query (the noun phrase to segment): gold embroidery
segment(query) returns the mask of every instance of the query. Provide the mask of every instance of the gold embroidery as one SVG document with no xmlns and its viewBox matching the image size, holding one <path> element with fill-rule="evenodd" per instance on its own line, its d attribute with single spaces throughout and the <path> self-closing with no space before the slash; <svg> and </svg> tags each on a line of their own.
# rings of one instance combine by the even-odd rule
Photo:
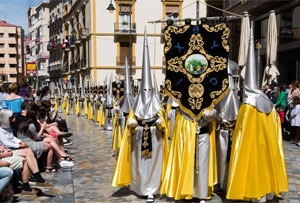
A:
<svg viewBox="0 0 300 203">
<path fill-rule="evenodd" d="M 204 98 L 196 98 L 198 99 L 193 98 L 189 98 L 188 101 L 189 101 L 189 105 L 190 105 L 192 110 L 194 110 L 196 108 L 198 110 L 200 110 L 202 105 L 203 99 Z"/>
<path fill-rule="evenodd" d="M 172 95 L 176 96 L 179 100 L 182 96 L 181 92 L 175 91 L 173 91 L 171 85 L 171 81 L 170 80 L 166 80 L 165 83 L 166 86 L 168 90 L 169 91 L 173 94 Z"/>
<path fill-rule="evenodd" d="M 223 91 L 224 93 L 224 89 L 225 91 L 227 87 L 228 88 L 229 81 L 227 78 L 223 80 L 222 85 L 222 90 L 216 91 L 211 92 L 210 96 L 213 100 L 216 96 L 219 96 Z"/>
<path fill-rule="evenodd" d="M 189 91 L 189 96 L 193 98 L 199 98 L 203 95 L 204 91 L 204 88 L 202 84 L 192 84 L 189 86 L 188 93 Z"/>
<path fill-rule="evenodd" d="M 171 33 L 175 33 L 176 34 L 180 33 L 181 34 L 187 31 L 190 26 L 191 25 L 186 25 L 182 27 L 172 26 L 168 26 L 168 27 L 164 32 L 164 37 L 166 42 L 165 43 L 164 53 L 166 53 L 171 49 L 172 45 Z"/>
<path fill-rule="evenodd" d="M 203 24 L 203 28 L 204 28 L 209 32 L 217 32 L 224 29 L 223 34 L 221 38 L 222 40 L 222 44 L 224 48 L 228 53 L 229 51 L 228 39 L 230 34 L 230 30 L 228 26 L 224 23 L 220 23 L 222 24 L 218 24 L 214 26 L 209 27 L 211 26 L 207 24 Z"/>
</svg>

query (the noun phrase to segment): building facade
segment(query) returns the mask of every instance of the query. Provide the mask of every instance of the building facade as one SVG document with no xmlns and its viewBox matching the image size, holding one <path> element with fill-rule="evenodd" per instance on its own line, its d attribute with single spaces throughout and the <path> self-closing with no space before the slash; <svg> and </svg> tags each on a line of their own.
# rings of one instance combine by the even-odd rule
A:
<svg viewBox="0 0 300 203">
<path fill-rule="evenodd" d="M 48 25 L 49 31 L 49 42 L 47 48 L 49 52 L 50 56 L 49 61 L 48 71 L 50 78 L 51 81 L 58 81 L 60 77 L 61 78 L 62 78 L 63 64 L 63 52 L 62 45 L 64 41 L 63 17 L 63 1 L 51 0 L 50 0 L 49 5 L 49 10 L 50 16 Z"/>
<path fill-rule="evenodd" d="M 258 71 L 259 77 L 261 82 L 266 62 L 266 56 L 268 20 L 269 12 L 273 9 L 276 14 L 277 32 L 278 36 L 277 59 L 277 66 L 280 73 L 278 80 L 278 84 L 289 84 L 295 80 L 300 80 L 300 36 L 299 32 L 300 26 L 300 1 L 273 1 L 269 0 L 261 1 L 248 0 L 250 1 L 234 0 L 223 0 L 223 8 L 228 11 L 239 14 L 241 14 L 245 11 L 248 11 L 251 16 L 250 20 L 254 21 L 254 30 L 255 40 L 262 42 L 262 50 L 260 51 L 261 65 Z M 231 56 L 236 62 L 238 55 L 239 36 L 240 30 L 240 21 L 231 22 L 232 40 L 232 47 Z"/>
<path fill-rule="evenodd" d="M 21 27 L 7 23 L 6 21 L 0 21 L 0 79 L 4 82 L 23 82 L 24 76 L 24 38 L 24 31 Z"/>
<path fill-rule="evenodd" d="M 44 0 L 35 7 L 30 7 L 27 12 L 28 20 L 28 33 L 30 40 L 29 46 L 31 54 L 29 62 L 36 63 L 37 71 L 36 79 L 39 87 L 45 84 L 49 81 L 48 66 L 49 62 L 49 53 L 47 47 L 49 40 L 49 31 L 48 27 L 49 17 L 49 3 L 46 2 L 46 0 Z"/>
<path fill-rule="evenodd" d="M 97 1 L 99 0 L 64 0 L 63 11 L 64 29 L 63 60 L 63 76 L 66 79 L 79 81 L 84 80 L 85 82 L 89 80 L 94 84 L 103 84 L 106 77 L 112 75 L 124 75 L 125 59 L 127 56 L 131 69 L 133 79 L 137 80 L 141 78 L 142 59 L 144 34 L 144 28 L 147 27 L 148 40 L 151 64 L 151 70 L 156 76 L 158 83 L 162 84 L 164 79 L 164 70 L 165 66 L 163 56 L 163 43 L 162 32 L 165 25 L 160 23 L 152 24 L 147 22 L 161 19 L 196 18 L 196 3 L 192 0 L 153 0 L 149 1 L 133 0 L 117 0 L 113 1 L 115 10 L 111 13 L 106 9 L 112 1 L 108 0 Z M 200 0 L 199 11 L 200 17 L 206 17 L 206 5 L 204 0 Z"/>
</svg>

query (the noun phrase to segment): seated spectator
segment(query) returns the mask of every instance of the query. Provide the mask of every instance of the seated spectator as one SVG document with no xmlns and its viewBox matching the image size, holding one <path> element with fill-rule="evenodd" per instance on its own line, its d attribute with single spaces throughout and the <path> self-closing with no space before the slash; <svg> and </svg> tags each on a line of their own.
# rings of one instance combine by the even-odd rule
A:
<svg viewBox="0 0 300 203">
<path fill-rule="evenodd" d="M 35 190 L 33 192 L 29 186 L 29 179 L 32 173 L 37 181 L 36 186 L 53 186 L 43 179 L 39 172 L 37 163 L 33 153 L 31 149 L 27 148 L 27 145 L 13 135 L 12 131 L 10 128 L 10 122 L 12 114 L 11 110 L 3 109 L 0 113 L 0 145 L 1 145 L 0 149 L 2 152 L 0 155 L 3 161 L 7 161 L 10 165 L 11 170 L 22 169 L 22 174 L 23 186 L 24 194 L 28 194 L 30 195 L 35 194 Z M 23 160 L 25 161 L 23 164 Z"/>
<path fill-rule="evenodd" d="M 49 95 L 49 91 L 50 91 L 48 86 L 44 86 L 41 91 L 40 99 L 40 103 L 44 101 L 50 101 L 50 99 L 48 95 Z"/>
<path fill-rule="evenodd" d="M 52 160 L 53 152 L 57 155 L 59 159 L 68 160 L 73 160 L 73 157 L 70 156 L 65 153 L 63 149 L 59 146 L 56 140 L 52 137 L 44 132 L 46 126 L 46 122 L 39 123 L 38 120 L 39 114 L 34 111 L 30 109 L 27 112 L 26 117 L 26 121 L 22 122 L 19 127 L 17 135 L 19 139 L 20 139 L 31 148 L 34 153 L 37 157 L 40 157 L 42 153 L 48 151 L 47 162 L 49 161 L 51 164 Z"/>
<path fill-rule="evenodd" d="M 15 120 L 11 125 L 11 127 L 15 136 L 17 136 L 18 126 L 24 121 L 25 121 L 26 114 L 28 109 L 28 105 L 32 102 L 28 99 L 25 99 L 22 104 L 21 107 L 22 112 L 16 116 Z"/>
<path fill-rule="evenodd" d="M 11 110 L 14 114 L 14 119 L 16 115 L 21 113 L 21 108 L 22 102 L 25 100 L 22 97 L 17 95 L 18 88 L 17 84 L 13 83 L 8 86 L 9 94 L 7 97 L 6 96 L 2 102 L 2 107 L 3 109 L 7 109 Z"/>
<path fill-rule="evenodd" d="M 7 85 L 6 84 L 2 84 L 2 87 L 0 89 L 0 109 L 2 109 L 2 102 L 4 99 L 4 98 L 8 96 L 7 89 Z"/>
<path fill-rule="evenodd" d="M 5 161 L 0 160 L 0 194 L 2 193 L 4 189 L 10 181 L 12 178 L 13 174 L 13 170 L 8 167 L 9 165 L 9 163 Z"/>
</svg>

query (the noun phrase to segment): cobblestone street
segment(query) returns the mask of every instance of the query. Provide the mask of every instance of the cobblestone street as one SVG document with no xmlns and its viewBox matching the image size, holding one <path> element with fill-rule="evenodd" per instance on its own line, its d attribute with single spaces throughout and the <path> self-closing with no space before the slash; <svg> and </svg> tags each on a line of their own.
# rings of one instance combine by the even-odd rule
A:
<svg viewBox="0 0 300 203">
<path fill-rule="evenodd" d="M 25 202 L 32 202 L 36 201 L 49 202 L 133 202 L 146 202 L 146 199 L 142 199 L 126 189 L 114 188 L 110 186 L 111 180 L 113 173 L 115 161 L 114 157 L 112 157 L 111 146 L 112 139 L 111 132 L 104 131 L 94 123 L 83 117 L 71 116 L 65 116 L 68 124 L 71 130 L 74 134 L 72 138 L 73 145 L 69 146 L 70 154 L 76 156 L 73 171 L 61 171 L 55 174 L 44 173 L 41 175 L 56 186 L 50 189 L 42 189 L 44 193 L 56 196 L 54 197 L 47 197 L 43 196 L 37 197 L 28 197 L 17 195 L 16 201 Z M 277 198 L 271 202 L 291 202 L 293 203 L 300 202 L 300 148 L 293 144 L 286 142 L 284 144 L 287 168 L 289 179 L 289 193 L 283 195 L 283 198 Z M 209 202 L 230 202 L 216 195 Z M 173 200 L 161 195 L 156 202 L 173 202 Z"/>
</svg>

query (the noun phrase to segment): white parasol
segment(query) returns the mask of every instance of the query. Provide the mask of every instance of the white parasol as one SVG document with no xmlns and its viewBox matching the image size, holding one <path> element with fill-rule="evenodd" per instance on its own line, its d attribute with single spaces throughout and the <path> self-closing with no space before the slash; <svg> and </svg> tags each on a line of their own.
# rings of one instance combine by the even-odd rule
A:
<svg viewBox="0 0 300 203">
<path fill-rule="evenodd" d="M 264 72 L 263 81 L 262 85 L 271 84 L 274 82 L 278 83 L 277 82 L 277 78 L 280 74 L 276 66 L 277 48 L 277 31 L 276 20 L 275 11 L 271 10 L 270 13 L 268 23 L 267 45 L 267 65 Z"/>
</svg>

